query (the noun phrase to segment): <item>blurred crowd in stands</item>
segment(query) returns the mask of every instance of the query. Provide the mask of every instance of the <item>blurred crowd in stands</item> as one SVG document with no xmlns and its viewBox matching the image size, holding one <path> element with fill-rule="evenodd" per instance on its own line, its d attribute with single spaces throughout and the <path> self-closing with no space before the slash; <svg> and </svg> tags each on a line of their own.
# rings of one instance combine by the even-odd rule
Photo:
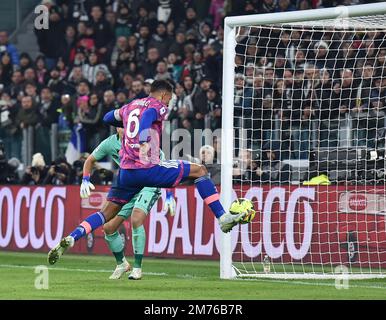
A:
<svg viewBox="0 0 386 320">
<path fill-rule="evenodd" d="M 213 130 L 221 128 L 222 105 L 221 98 L 222 77 L 223 17 L 232 15 L 279 12 L 364 3 L 359 0 L 103 0 L 42 0 L 49 10 L 49 29 L 35 30 L 41 54 L 33 60 L 28 52 L 20 52 L 10 43 L 7 32 L 0 31 L 0 106 L 1 110 L 0 135 L 3 158 L 0 165 L 7 167 L 7 171 L 0 170 L 3 177 L 1 183 L 20 182 L 24 184 L 60 184 L 79 183 L 85 155 L 72 164 L 68 163 L 63 153 L 52 155 L 50 140 L 52 124 L 58 124 L 58 133 L 65 133 L 63 143 L 68 144 L 71 132 L 80 125 L 85 136 L 84 152 L 90 152 L 112 131 L 101 121 L 106 112 L 119 108 L 133 99 L 145 97 L 149 92 L 150 84 L 156 79 L 168 79 L 174 84 L 176 100 L 168 119 L 177 123 L 177 127 L 189 130 L 209 128 Z M 352 45 L 339 51 L 330 32 L 310 33 L 253 28 L 243 28 L 239 33 L 236 59 L 235 114 L 247 122 L 234 124 L 247 129 L 250 141 L 263 141 L 259 147 L 266 150 L 265 155 L 278 160 L 286 157 L 303 158 L 309 149 L 311 130 L 307 122 L 310 118 L 336 119 L 351 111 L 386 109 L 386 83 L 379 71 L 384 64 L 386 50 L 382 41 L 384 33 L 367 34 L 361 38 L 357 33 Z M 34 157 L 22 177 L 12 176 L 21 160 L 23 130 L 29 127 L 34 127 Z M 252 165 L 254 145 L 250 145 L 238 155 L 241 162 Z M 215 159 L 219 158 L 211 146 L 205 146 L 197 160 L 205 162 L 205 157 Z M 272 130 L 275 117 L 281 118 L 280 131 L 284 135 L 274 140 Z M 254 165 L 253 174 L 264 180 L 272 177 L 264 177 L 263 162 Z M 373 56 L 361 68 L 356 65 L 357 55 Z M 98 173 L 101 183 L 108 181 L 113 175 L 101 168 Z M 332 74 L 336 67 L 333 63 L 341 52 L 344 56 L 340 57 L 342 74 Z M 358 106 L 357 92 L 354 88 L 364 88 L 360 93 L 369 98 Z M 346 104 L 339 103 L 331 114 L 329 103 L 344 97 Z M 293 146 L 272 146 L 278 140 L 286 141 Z M 317 128 L 327 125 L 334 131 L 334 121 L 329 124 L 323 123 Z M 313 99 L 321 102 L 317 109 L 314 105 Z M 289 152 L 271 151 L 276 147 Z M 257 40 L 260 33 L 264 33 L 263 40 Z M 214 167 L 213 171 L 219 175 L 219 169 Z M 359 84 L 359 73 L 364 77 Z M 372 86 L 371 93 L 365 90 Z"/>
</svg>

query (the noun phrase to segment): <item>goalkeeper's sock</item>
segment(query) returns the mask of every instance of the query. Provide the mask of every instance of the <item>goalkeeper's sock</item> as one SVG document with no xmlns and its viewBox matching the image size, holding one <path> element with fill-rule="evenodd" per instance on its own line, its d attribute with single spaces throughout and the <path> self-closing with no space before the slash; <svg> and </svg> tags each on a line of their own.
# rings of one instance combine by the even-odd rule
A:
<svg viewBox="0 0 386 320">
<path fill-rule="evenodd" d="M 199 178 L 194 181 L 197 189 L 200 195 L 204 201 L 210 208 L 216 217 L 216 218 L 220 218 L 225 212 L 225 211 L 219 200 L 219 195 L 216 187 L 213 182 L 208 175 L 206 175 Z"/>
<path fill-rule="evenodd" d="M 105 218 L 102 212 L 97 212 L 93 214 L 92 214 L 85 219 L 77 228 L 70 233 L 70 235 L 74 238 L 75 242 L 84 236 L 90 233 L 94 230 L 101 226 L 105 223 Z"/>
<path fill-rule="evenodd" d="M 132 242 L 134 254 L 134 262 L 133 267 L 136 268 L 141 268 L 144 251 L 145 248 L 146 236 L 145 230 L 143 225 L 139 226 L 141 227 L 136 228 L 132 227 Z"/>
<path fill-rule="evenodd" d="M 122 238 L 117 231 L 109 235 L 105 234 L 105 239 L 108 245 L 116 260 L 117 264 L 117 265 L 121 264 L 125 261 L 124 248 L 124 244 Z"/>
</svg>

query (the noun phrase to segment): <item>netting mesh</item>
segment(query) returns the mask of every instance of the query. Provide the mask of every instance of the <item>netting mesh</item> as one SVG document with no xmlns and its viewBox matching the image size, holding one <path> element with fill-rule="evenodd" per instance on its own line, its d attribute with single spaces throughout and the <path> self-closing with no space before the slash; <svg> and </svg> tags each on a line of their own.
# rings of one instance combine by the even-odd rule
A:
<svg viewBox="0 0 386 320">
<path fill-rule="evenodd" d="M 235 148 L 233 174 L 234 197 L 252 198 L 257 212 L 256 218 L 251 224 L 241 225 L 239 233 L 233 235 L 233 263 L 238 275 L 275 274 L 330 275 L 343 270 L 353 274 L 384 275 L 386 268 L 385 118 L 386 108 L 386 15 L 316 21 L 277 25 L 238 27 L 236 33 L 234 112 Z"/>
</svg>

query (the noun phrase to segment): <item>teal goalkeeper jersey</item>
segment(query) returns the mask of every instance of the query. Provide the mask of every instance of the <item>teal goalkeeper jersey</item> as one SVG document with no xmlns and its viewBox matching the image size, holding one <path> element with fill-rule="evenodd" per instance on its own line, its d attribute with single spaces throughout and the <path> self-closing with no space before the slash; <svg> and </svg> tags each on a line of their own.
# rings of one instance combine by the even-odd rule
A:
<svg viewBox="0 0 386 320">
<path fill-rule="evenodd" d="M 119 138 L 118 134 L 114 134 L 102 141 L 95 149 L 92 153 L 92 154 L 97 161 L 99 161 L 105 157 L 107 156 L 111 156 L 113 160 L 118 166 L 120 165 L 120 161 L 119 152 L 121 148 L 121 141 Z M 164 153 L 160 150 L 160 159 L 163 160 L 165 159 Z"/>
</svg>

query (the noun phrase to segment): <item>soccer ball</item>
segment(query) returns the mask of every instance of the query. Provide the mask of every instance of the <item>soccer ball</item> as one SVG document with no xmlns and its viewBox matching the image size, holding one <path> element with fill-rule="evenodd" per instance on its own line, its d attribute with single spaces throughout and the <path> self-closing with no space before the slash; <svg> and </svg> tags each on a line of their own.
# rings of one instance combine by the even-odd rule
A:
<svg viewBox="0 0 386 320">
<path fill-rule="evenodd" d="M 239 214 L 243 212 L 247 212 L 247 214 L 243 220 L 239 223 L 244 224 L 249 223 L 254 219 L 256 212 L 253 205 L 252 201 L 248 199 L 243 198 L 239 198 L 235 200 L 234 200 L 231 205 L 229 210 L 231 214 Z"/>
</svg>

